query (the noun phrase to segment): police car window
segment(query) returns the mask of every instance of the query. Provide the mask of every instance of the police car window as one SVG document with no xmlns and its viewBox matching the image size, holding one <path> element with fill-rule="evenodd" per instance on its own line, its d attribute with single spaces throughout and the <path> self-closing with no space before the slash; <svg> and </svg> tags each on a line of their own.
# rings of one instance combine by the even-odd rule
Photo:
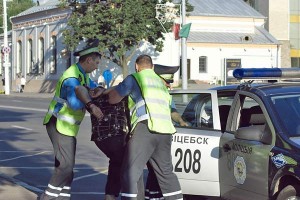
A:
<svg viewBox="0 0 300 200">
<path fill-rule="evenodd" d="M 242 104 L 239 115 L 239 127 L 246 127 L 254 125 L 263 125 L 266 123 L 265 120 L 262 110 L 258 103 L 253 99 L 249 97 L 245 97 L 242 103 Z"/>
<path fill-rule="evenodd" d="M 220 122 L 222 132 L 224 132 L 225 131 L 227 122 L 230 109 L 231 108 L 235 93 L 228 93 L 227 96 L 218 96 L 218 103 Z"/>
<path fill-rule="evenodd" d="M 172 112 L 174 111 L 178 113 L 182 118 L 184 120 L 190 124 L 188 125 L 194 124 L 195 122 L 195 113 L 194 109 L 196 98 L 193 98 L 194 95 L 188 94 L 190 95 L 186 95 L 188 99 L 186 103 L 184 100 L 183 94 L 172 94 L 172 99 L 175 106 L 175 108 L 172 108 Z M 179 123 L 173 121 L 175 126 L 179 126 Z"/>
<path fill-rule="evenodd" d="M 183 94 L 173 94 L 173 100 L 174 100 L 177 112 L 181 115 L 182 119 L 186 122 L 190 128 L 199 128 L 203 127 L 207 128 L 211 128 L 213 127 L 211 103 L 211 95 L 209 94 L 187 94 L 188 98 L 188 99 L 187 103 L 184 103 L 183 98 Z M 179 126 L 181 125 L 175 122 L 175 126 Z"/>
<path fill-rule="evenodd" d="M 295 94 L 291 95 L 284 95 L 271 97 L 275 112 L 276 112 L 278 117 L 285 129 L 287 134 L 292 137 L 295 136 L 300 136 L 300 94 Z"/>
<path fill-rule="evenodd" d="M 197 120 L 198 118 L 197 122 L 196 127 L 202 127 L 209 128 L 213 128 L 213 118 L 212 105 L 210 96 L 203 99 L 202 102 L 199 102 L 198 109 L 197 111 L 196 109 Z"/>
</svg>

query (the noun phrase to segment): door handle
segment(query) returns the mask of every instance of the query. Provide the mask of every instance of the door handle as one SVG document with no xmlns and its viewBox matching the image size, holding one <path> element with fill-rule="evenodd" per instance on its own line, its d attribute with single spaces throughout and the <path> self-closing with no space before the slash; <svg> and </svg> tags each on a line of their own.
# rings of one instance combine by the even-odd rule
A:
<svg viewBox="0 0 300 200">
<path fill-rule="evenodd" d="M 229 143 L 228 145 L 227 143 L 223 145 L 224 152 L 232 151 L 231 150 L 231 146 L 230 148 Z"/>
</svg>

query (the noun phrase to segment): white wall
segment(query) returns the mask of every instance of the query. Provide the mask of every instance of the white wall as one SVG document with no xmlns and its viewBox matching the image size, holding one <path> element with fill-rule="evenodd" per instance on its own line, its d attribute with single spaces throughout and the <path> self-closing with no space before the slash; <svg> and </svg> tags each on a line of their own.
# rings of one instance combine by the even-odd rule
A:
<svg viewBox="0 0 300 200">
<path fill-rule="evenodd" d="M 179 66 L 180 64 L 180 40 L 175 40 L 174 38 L 174 34 L 172 33 L 167 33 L 169 34 L 165 34 L 165 38 L 163 51 L 161 52 L 155 52 L 157 53 L 153 56 L 152 57 L 154 64 L 159 64 L 169 66 Z"/>
<path fill-rule="evenodd" d="M 191 59 L 190 80 L 198 80 L 206 82 L 209 82 L 213 80 L 213 77 L 217 77 L 221 81 L 224 68 L 224 59 L 241 59 L 241 64 L 243 68 L 252 68 L 256 67 L 259 68 L 263 68 L 280 67 L 277 60 L 277 49 L 273 47 L 274 48 L 247 48 L 235 47 L 237 48 L 229 47 L 189 47 L 187 51 L 188 59 Z M 199 73 L 199 56 L 207 56 L 207 73 Z"/>
</svg>

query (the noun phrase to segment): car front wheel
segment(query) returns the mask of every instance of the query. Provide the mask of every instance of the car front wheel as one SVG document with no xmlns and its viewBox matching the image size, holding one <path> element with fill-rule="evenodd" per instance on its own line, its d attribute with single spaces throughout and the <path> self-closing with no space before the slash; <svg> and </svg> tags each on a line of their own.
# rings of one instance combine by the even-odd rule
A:
<svg viewBox="0 0 300 200">
<path fill-rule="evenodd" d="M 287 186 L 280 191 L 277 197 L 277 200 L 300 200 L 300 185 L 289 185 Z"/>
</svg>

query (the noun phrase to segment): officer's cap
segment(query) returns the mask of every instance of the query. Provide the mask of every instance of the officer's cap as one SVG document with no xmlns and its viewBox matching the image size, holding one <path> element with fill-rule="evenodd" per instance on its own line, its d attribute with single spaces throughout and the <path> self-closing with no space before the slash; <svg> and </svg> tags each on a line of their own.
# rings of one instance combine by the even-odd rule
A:
<svg viewBox="0 0 300 200">
<path fill-rule="evenodd" d="M 168 66 L 156 64 L 154 64 L 154 70 L 161 78 L 165 80 L 165 82 L 169 84 L 169 83 L 173 83 L 174 72 L 175 74 L 178 71 L 179 67 L 180 66 Z"/>
<path fill-rule="evenodd" d="M 100 56 L 98 45 L 99 47 L 99 40 L 97 39 L 88 39 L 86 43 L 87 43 L 86 48 L 85 46 L 82 50 L 74 52 L 73 56 L 81 56 L 79 57 L 93 53 L 98 53 Z"/>
</svg>

